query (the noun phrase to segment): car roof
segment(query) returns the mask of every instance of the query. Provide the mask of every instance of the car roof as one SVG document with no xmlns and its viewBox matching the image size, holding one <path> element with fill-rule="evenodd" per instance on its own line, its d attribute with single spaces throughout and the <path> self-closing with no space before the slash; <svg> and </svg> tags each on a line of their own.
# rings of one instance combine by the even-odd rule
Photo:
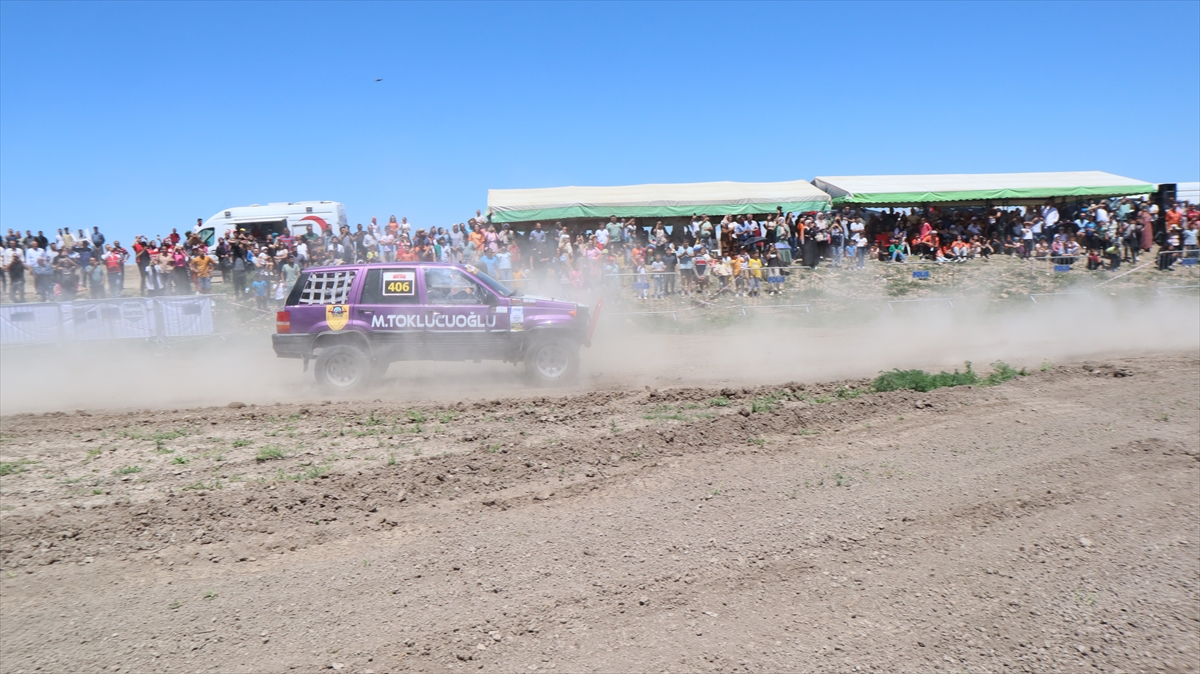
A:
<svg viewBox="0 0 1200 674">
<path fill-rule="evenodd" d="M 428 261 L 416 261 L 414 262 L 386 262 L 358 263 L 338 265 L 316 266 L 304 269 L 305 272 L 324 271 L 336 271 L 357 268 L 402 267 L 450 267 L 462 269 L 469 272 L 471 265 L 456 263 Z"/>
</svg>

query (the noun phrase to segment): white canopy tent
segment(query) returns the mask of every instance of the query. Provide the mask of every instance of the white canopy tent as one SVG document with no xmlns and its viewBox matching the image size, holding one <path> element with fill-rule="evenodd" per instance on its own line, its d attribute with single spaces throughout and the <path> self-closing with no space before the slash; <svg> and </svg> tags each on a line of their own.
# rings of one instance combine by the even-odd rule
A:
<svg viewBox="0 0 1200 674">
<path fill-rule="evenodd" d="M 488 190 L 488 214 L 494 222 L 524 222 L 576 218 L 607 218 L 611 216 L 648 218 L 686 217 L 696 214 L 719 215 L 757 214 L 775 212 L 778 207 L 785 212 L 803 212 L 828 210 L 831 201 L 830 196 L 807 181 L 797 181 L 762 183 L 716 182 L 677 184 L 651 184 L 604 187 L 567 187 L 528 189 Z"/>
<path fill-rule="evenodd" d="M 1157 185 L 1098 171 L 1031 173 L 904 175 L 882 176 L 827 176 L 814 178 L 813 184 L 831 196 L 835 204 L 855 204 L 877 206 L 912 206 L 929 203 L 1033 203 L 1070 197 L 1102 197 L 1147 194 L 1157 191 Z"/>
</svg>

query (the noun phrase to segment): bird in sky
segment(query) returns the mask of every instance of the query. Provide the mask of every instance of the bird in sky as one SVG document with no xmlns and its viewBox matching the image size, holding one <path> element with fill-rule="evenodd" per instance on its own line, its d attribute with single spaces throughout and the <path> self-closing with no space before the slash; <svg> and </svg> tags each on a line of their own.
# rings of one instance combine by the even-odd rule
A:
<svg viewBox="0 0 1200 674">
<path fill-rule="evenodd" d="M 382 80 L 382 78 L 378 78 L 374 80 L 377 82 L 381 82 Z"/>
</svg>

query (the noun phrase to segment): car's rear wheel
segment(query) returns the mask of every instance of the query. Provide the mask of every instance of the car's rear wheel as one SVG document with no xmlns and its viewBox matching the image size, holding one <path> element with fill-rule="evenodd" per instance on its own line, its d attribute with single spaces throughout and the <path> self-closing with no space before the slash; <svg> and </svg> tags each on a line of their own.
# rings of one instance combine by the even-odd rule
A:
<svg viewBox="0 0 1200 674">
<path fill-rule="evenodd" d="M 372 369 L 370 360 L 360 349 L 346 345 L 336 345 L 322 350 L 316 359 L 315 372 L 318 385 L 324 392 L 331 394 L 348 394 L 362 389 L 372 380 Z"/>
<path fill-rule="evenodd" d="M 549 385 L 571 381 L 577 375 L 579 366 L 579 356 L 578 345 L 565 338 L 543 338 L 535 341 L 526 353 L 525 362 L 527 375 L 534 384 Z"/>
</svg>

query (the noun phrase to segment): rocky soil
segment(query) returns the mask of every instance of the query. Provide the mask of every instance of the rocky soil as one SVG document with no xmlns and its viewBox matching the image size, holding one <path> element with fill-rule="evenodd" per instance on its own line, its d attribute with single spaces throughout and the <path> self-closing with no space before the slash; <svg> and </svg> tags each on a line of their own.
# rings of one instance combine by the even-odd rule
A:
<svg viewBox="0 0 1200 674">
<path fill-rule="evenodd" d="M 1200 362 L 1195 353 L 1053 365 L 998 386 L 870 394 L 862 381 L 744 387 L 619 388 L 571 393 L 530 392 L 491 399 L 447 397 L 417 402 L 359 401 L 14 415 L 0 421 L 0 672 L 787 671 L 1180 671 L 1200 671 Z"/>
</svg>

